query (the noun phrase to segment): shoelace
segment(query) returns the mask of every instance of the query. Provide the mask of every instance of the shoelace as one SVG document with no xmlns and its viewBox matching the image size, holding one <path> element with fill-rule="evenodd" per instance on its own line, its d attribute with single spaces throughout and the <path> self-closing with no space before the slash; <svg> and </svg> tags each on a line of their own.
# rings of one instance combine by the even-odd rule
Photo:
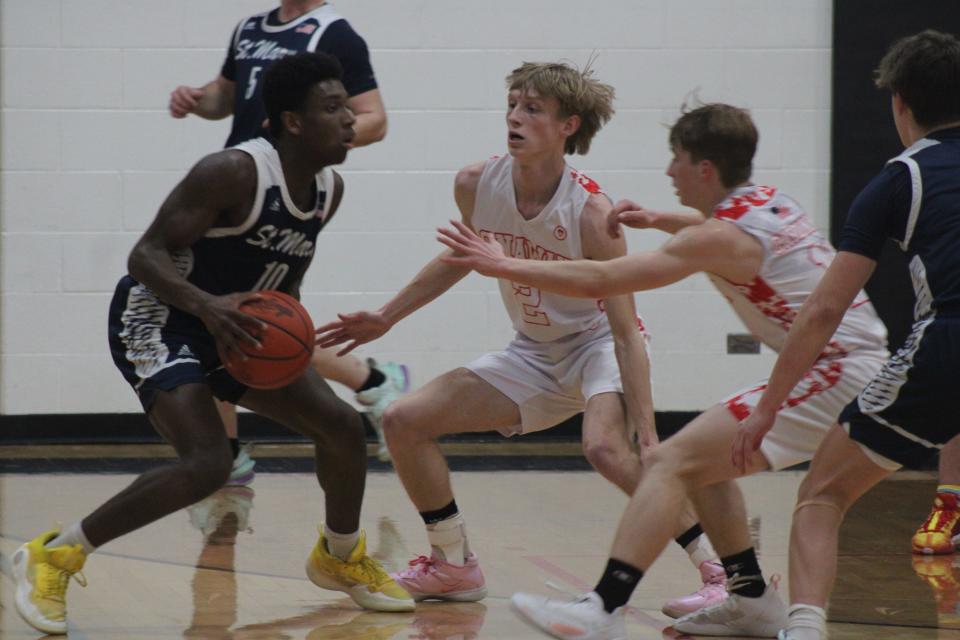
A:
<svg viewBox="0 0 960 640">
<path fill-rule="evenodd" d="M 944 508 L 938 504 L 936 509 L 932 510 L 920 531 L 926 533 L 945 532 L 952 533 L 953 525 L 958 516 L 958 511 Z"/>
<path fill-rule="evenodd" d="M 393 580 L 380 565 L 373 559 L 369 556 L 364 556 L 357 564 L 359 571 L 369 582 L 378 587 Z"/>
<path fill-rule="evenodd" d="M 569 603 L 576 605 L 586 604 L 590 602 L 587 596 L 589 592 L 585 593 L 577 593 L 559 585 L 551 581 L 545 581 L 545 584 L 548 588 L 565 596 L 569 599 Z"/>
<path fill-rule="evenodd" d="M 428 573 L 432 567 L 436 564 L 435 560 L 431 557 L 421 555 L 407 563 L 415 573 Z"/>
<path fill-rule="evenodd" d="M 690 615 L 691 620 L 699 622 L 712 620 L 714 614 L 731 610 L 736 607 L 736 600 L 728 597 L 718 604 L 704 608 Z M 726 580 L 726 589 L 729 594 L 734 594 L 734 589 L 752 580 L 756 576 L 742 576 L 736 574 Z M 770 585 L 776 588 L 780 580 L 779 575 L 773 575 L 770 580 Z"/>
<path fill-rule="evenodd" d="M 77 572 L 73 573 L 49 563 L 45 563 L 45 569 L 39 572 L 38 581 L 41 595 L 46 599 L 63 603 L 65 600 L 65 595 L 71 576 L 79 584 L 83 587 L 87 587 L 87 582 L 82 572 Z"/>
</svg>

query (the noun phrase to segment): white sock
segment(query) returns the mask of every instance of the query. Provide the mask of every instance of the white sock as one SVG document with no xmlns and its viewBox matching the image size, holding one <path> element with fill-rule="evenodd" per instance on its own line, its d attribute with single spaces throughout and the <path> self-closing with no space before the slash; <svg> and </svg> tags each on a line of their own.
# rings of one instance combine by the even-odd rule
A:
<svg viewBox="0 0 960 640">
<path fill-rule="evenodd" d="M 360 535 L 359 529 L 353 533 L 345 534 L 341 534 L 336 532 L 325 526 L 324 533 L 328 550 L 333 556 L 345 562 L 359 541 Z"/>
<path fill-rule="evenodd" d="M 81 545 L 84 553 L 87 555 L 91 554 L 96 549 L 89 541 L 84 533 L 80 522 L 78 521 L 65 528 L 56 538 L 45 544 L 45 548 L 52 548 L 65 545 L 68 546 Z"/>
<path fill-rule="evenodd" d="M 705 533 L 696 538 L 685 546 L 684 549 L 695 568 L 699 569 L 700 565 L 704 562 L 709 561 L 715 561 L 719 562 L 717 555 Z"/>
<path fill-rule="evenodd" d="M 816 606 L 805 604 L 795 604 L 788 607 L 788 624 L 787 629 L 791 640 L 822 640 L 826 638 L 826 613 L 824 609 Z"/>
<path fill-rule="evenodd" d="M 463 516 L 459 512 L 453 516 L 427 526 L 428 539 L 432 548 L 440 553 L 447 562 L 456 566 L 464 566 L 467 557 L 470 553 L 465 531 L 465 522 Z"/>
</svg>

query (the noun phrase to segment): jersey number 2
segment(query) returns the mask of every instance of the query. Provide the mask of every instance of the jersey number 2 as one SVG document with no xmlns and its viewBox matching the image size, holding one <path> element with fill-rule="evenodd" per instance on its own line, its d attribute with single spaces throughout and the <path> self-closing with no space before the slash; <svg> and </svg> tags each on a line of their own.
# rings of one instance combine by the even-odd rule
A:
<svg viewBox="0 0 960 640">
<path fill-rule="evenodd" d="M 538 309 L 542 303 L 542 298 L 540 289 L 512 282 L 513 292 L 520 303 L 523 310 L 523 319 L 525 323 L 543 326 L 550 326 L 550 321 L 546 313 Z"/>
</svg>

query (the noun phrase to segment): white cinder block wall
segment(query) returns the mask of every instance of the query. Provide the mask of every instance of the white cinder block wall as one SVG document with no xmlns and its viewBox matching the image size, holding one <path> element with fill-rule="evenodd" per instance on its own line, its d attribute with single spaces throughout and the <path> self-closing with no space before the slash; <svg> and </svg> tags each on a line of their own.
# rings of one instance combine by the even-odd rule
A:
<svg viewBox="0 0 960 640">
<path fill-rule="evenodd" d="M 617 88 L 617 116 L 599 135 L 589 156 L 569 160 L 597 180 L 615 199 L 629 196 L 657 209 L 675 206 L 673 191 L 663 172 L 669 157 L 665 130 L 691 90 L 707 101 L 726 101 L 751 109 L 762 133 L 754 178 L 783 188 L 805 205 L 823 229 L 828 223 L 831 2 L 827 0 L 598 0 L 586 3 L 573 0 L 340 0 L 336 4 L 367 40 L 390 117 L 390 132 L 383 143 L 353 152 L 342 169 L 348 190 L 337 220 L 322 234 L 303 299 L 319 324 L 338 312 L 379 306 L 439 250 L 432 229 L 457 214 L 451 197 L 454 172 L 463 165 L 505 151 L 504 76 L 522 61 L 566 59 L 582 64 L 595 54 L 597 75 Z M 173 120 L 165 110 L 169 92 L 176 84 L 202 84 L 217 75 L 233 25 L 241 16 L 273 6 L 263 0 L 0 0 L 0 99 L 0 196 L 2 297 L 0 311 L 0 412 L 8 414 L 139 411 L 135 397 L 112 365 L 106 343 L 107 308 L 115 281 L 124 273 L 126 255 L 170 189 L 199 157 L 223 146 L 227 121 Z M 638 307 L 652 332 L 656 407 L 660 410 L 702 410 L 733 389 L 766 374 L 773 363 L 772 354 L 725 356 L 726 333 L 741 331 L 739 323 L 703 277 L 695 277 L 663 290 L 637 295 Z M 511 334 L 493 282 L 472 275 L 443 297 L 405 321 L 362 353 L 409 363 L 417 385 L 485 351 L 502 347 Z M 629 237 L 631 251 L 655 247 L 665 238 L 657 232 L 633 232 Z"/>
</svg>

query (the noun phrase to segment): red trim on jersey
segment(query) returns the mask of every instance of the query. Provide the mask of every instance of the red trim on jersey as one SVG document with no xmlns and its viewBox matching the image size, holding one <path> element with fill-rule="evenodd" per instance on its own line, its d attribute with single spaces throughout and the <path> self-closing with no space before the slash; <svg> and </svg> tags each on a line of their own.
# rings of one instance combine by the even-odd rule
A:
<svg viewBox="0 0 960 640">
<path fill-rule="evenodd" d="M 798 313 L 789 307 L 787 301 L 783 298 L 763 279 L 758 276 L 748 284 L 730 283 L 735 287 L 765 316 L 778 323 L 788 333 Z M 832 357 L 842 357 L 850 353 L 839 342 L 831 339 L 818 358 Z"/>
<path fill-rule="evenodd" d="M 776 193 L 776 188 L 763 186 L 755 186 L 751 192 L 732 196 L 720 203 L 714 210 L 714 218 L 723 219 L 737 220 L 753 208 L 761 206 L 767 203 L 773 198 Z"/>
<path fill-rule="evenodd" d="M 742 398 L 747 394 L 741 394 L 727 401 L 726 405 L 728 409 L 738 422 L 741 422 L 747 419 L 750 415 L 752 411 L 751 407 L 742 401 Z M 757 390 L 751 390 L 751 393 L 755 391 Z"/>
<path fill-rule="evenodd" d="M 587 176 L 575 170 L 571 170 L 570 175 L 578 184 L 588 192 L 592 194 L 601 194 L 603 191 L 599 184 Z"/>
<path fill-rule="evenodd" d="M 788 306 L 787 301 L 778 295 L 776 291 L 758 275 L 753 281 L 746 285 L 733 283 L 736 288 L 764 315 L 778 322 L 784 329 L 788 330 L 796 316 L 796 312 Z"/>
<path fill-rule="evenodd" d="M 782 406 L 781 410 L 795 407 L 833 388 L 841 380 L 843 373 L 843 362 L 841 358 L 832 358 L 825 360 L 818 360 L 811 369 L 806 372 Z M 746 391 L 726 401 L 726 407 L 738 421 L 743 421 L 751 414 L 753 409 L 750 403 L 745 399 L 749 396 L 755 396 L 757 401 L 769 385 L 765 383 Z"/>
</svg>

